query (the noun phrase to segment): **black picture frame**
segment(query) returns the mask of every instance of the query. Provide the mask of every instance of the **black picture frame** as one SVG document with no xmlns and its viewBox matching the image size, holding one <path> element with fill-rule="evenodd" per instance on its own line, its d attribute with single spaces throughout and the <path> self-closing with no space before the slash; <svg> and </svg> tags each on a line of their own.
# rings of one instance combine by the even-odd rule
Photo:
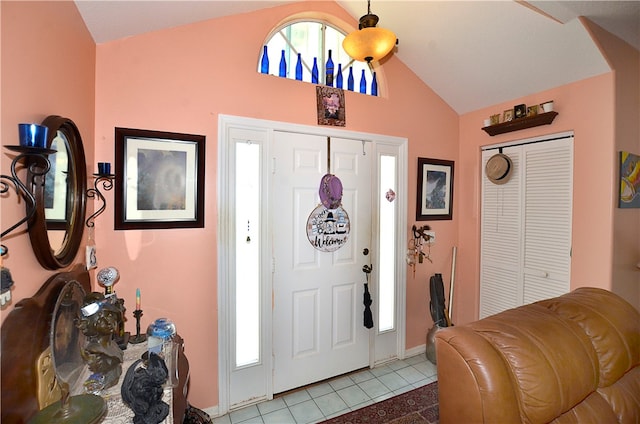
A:
<svg viewBox="0 0 640 424">
<path fill-rule="evenodd" d="M 418 157 L 417 188 L 416 221 L 442 220 L 451 220 L 453 207 L 454 167 L 454 161 Z"/>
<path fill-rule="evenodd" d="M 525 104 L 514 105 L 514 118 L 517 119 L 523 118 L 527 116 L 527 108 Z"/>
<path fill-rule="evenodd" d="M 119 230 L 142 229 L 199 228 L 204 227 L 205 136 L 199 135 L 115 127 L 115 194 L 114 229 Z"/>
</svg>

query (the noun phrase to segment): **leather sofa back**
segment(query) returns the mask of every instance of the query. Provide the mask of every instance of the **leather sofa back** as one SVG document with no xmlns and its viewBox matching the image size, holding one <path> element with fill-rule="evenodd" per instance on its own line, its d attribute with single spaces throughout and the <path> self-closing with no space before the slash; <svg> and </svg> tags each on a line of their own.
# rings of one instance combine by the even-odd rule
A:
<svg viewBox="0 0 640 424">
<path fill-rule="evenodd" d="M 509 310 L 467 325 L 440 329 L 435 335 L 438 373 L 440 416 L 440 423 L 509 422 L 540 423 L 593 421 L 596 416 L 598 422 L 617 422 L 619 418 L 633 417 L 631 423 L 640 420 L 640 314 L 621 298 L 605 290 L 589 288 L 580 288 L 566 295 Z"/>
</svg>

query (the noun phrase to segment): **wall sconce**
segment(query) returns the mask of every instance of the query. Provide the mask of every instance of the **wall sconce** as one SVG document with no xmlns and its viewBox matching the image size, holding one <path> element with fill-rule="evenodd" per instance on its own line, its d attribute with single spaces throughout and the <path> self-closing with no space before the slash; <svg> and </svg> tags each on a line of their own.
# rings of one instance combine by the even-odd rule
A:
<svg viewBox="0 0 640 424">
<path fill-rule="evenodd" d="M 109 192 L 113 187 L 113 182 L 115 175 L 111 173 L 111 164 L 107 162 L 98 162 L 98 173 L 93 174 L 94 180 L 94 187 L 87 190 L 87 197 L 92 199 L 96 197 L 101 200 L 102 204 L 94 213 L 87 218 L 86 222 L 86 226 L 90 228 L 94 227 L 95 223 L 94 222 L 95 218 L 101 214 L 106 208 L 106 199 L 99 188 L 99 183 L 102 183 L 102 189 Z"/>
<path fill-rule="evenodd" d="M 32 193 L 20 179 L 17 174 L 16 167 L 23 159 L 29 158 L 29 171 L 34 178 L 44 175 L 50 170 L 50 164 L 46 156 L 57 151 L 46 148 L 48 127 L 36 124 L 19 124 L 19 132 L 20 146 L 4 146 L 8 149 L 19 154 L 13 158 L 10 168 L 11 176 L 0 174 L 0 194 L 7 193 L 13 187 L 18 195 L 26 201 L 26 213 L 24 217 L 1 233 L 0 240 L 24 223 L 30 221 L 36 212 L 36 200 Z M 14 283 L 9 270 L 2 266 L 0 270 L 1 277 L 0 300 L 0 306 L 4 307 L 11 299 L 11 288 Z M 0 243 L 0 256 L 4 257 L 8 252 L 8 248 Z"/>
<path fill-rule="evenodd" d="M 14 146 L 5 146 L 8 150 L 19 153 L 11 162 L 11 176 L 5 175 L 0 175 L 0 194 L 8 192 L 12 185 L 18 195 L 26 201 L 26 215 L 16 223 L 2 232 L 0 238 L 4 237 L 24 223 L 30 221 L 34 215 L 36 210 L 36 201 L 34 196 L 24 183 L 20 179 L 17 174 L 16 167 L 23 159 L 30 158 L 29 162 L 29 170 L 33 177 L 45 175 L 50 170 L 50 165 L 47 156 L 56 152 L 56 150 L 46 148 L 48 127 L 36 124 L 19 124 L 20 145 Z M 5 256 L 8 252 L 8 248 L 4 245 L 0 245 L 0 250 L 1 256 Z"/>
</svg>

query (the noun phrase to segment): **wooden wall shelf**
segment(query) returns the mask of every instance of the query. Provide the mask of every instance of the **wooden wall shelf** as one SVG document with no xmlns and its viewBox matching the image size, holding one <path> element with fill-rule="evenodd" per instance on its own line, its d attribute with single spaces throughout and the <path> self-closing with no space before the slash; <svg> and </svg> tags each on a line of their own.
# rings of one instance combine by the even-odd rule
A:
<svg viewBox="0 0 640 424">
<path fill-rule="evenodd" d="M 515 119 L 511 121 L 492 125 L 481 128 L 491 136 L 538 126 L 551 124 L 558 114 L 556 111 L 552 111 L 550 112 L 541 113 L 534 116 Z"/>
</svg>

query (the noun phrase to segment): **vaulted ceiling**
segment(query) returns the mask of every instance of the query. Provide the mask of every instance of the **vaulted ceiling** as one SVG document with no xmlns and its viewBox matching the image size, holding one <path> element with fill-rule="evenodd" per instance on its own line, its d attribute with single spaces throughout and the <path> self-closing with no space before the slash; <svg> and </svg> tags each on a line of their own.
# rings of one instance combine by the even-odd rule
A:
<svg viewBox="0 0 640 424">
<path fill-rule="evenodd" d="M 380 17 L 379 26 L 395 31 L 399 41 L 395 55 L 459 114 L 467 112 L 608 72 L 609 66 L 579 18 L 583 16 L 640 50 L 640 1 L 468 1 L 372 0 L 371 11 Z M 224 1 L 220 0 L 178 1 L 94 1 L 78 0 L 76 4 L 96 42 L 101 43 L 154 30 L 281 5 L 294 0 Z M 367 12 L 366 0 L 336 0 L 356 20 Z"/>
</svg>

